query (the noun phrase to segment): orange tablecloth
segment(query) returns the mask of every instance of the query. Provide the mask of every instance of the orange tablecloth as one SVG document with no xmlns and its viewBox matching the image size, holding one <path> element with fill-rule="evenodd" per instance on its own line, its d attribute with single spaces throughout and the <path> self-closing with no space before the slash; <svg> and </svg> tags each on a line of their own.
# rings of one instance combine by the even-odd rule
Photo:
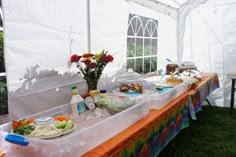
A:
<svg viewBox="0 0 236 157">
<path fill-rule="evenodd" d="M 219 83 L 217 75 L 214 73 L 212 73 L 208 76 L 204 76 L 201 81 L 192 88 L 181 95 L 159 110 L 151 110 L 148 116 L 144 118 L 139 121 L 115 136 L 109 140 L 101 144 L 95 148 L 88 152 L 83 155 L 83 157 L 106 157 L 110 156 L 115 157 L 141 156 L 139 157 L 147 156 L 156 156 L 168 143 L 174 136 L 176 136 L 181 129 L 189 126 L 189 102 L 189 96 L 193 100 L 194 110 L 198 108 L 199 104 L 201 105 L 202 101 L 206 99 L 206 98 L 215 88 L 219 87 Z"/>
</svg>

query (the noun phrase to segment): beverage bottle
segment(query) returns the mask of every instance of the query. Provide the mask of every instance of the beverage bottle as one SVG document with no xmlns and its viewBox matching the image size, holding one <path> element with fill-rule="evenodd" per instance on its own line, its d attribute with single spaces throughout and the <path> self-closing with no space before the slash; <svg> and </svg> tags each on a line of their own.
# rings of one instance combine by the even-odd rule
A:
<svg viewBox="0 0 236 157">
<path fill-rule="evenodd" d="M 72 91 L 71 89 L 72 97 L 70 103 L 72 109 L 72 113 L 74 116 L 78 116 L 77 115 L 82 113 L 86 111 L 86 108 L 84 100 L 79 94 L 78 91 L 77 86 L 73 86 L 71 87 Z"/>
</svg>

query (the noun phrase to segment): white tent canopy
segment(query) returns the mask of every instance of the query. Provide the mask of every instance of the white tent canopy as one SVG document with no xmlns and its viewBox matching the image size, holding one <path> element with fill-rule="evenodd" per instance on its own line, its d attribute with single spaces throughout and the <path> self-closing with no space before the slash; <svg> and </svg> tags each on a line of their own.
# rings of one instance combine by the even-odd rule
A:
<svg viewBox="0 0 236 157">
<path fill-rule="evenodd" d="M 229 100 L 230 82 L 226 77 L 227 73 L 236 69 L 236 55 L 235 51 L 236 47 L 236 37 L 234 28 L 236 25 L 236 0 L 142 0 L 49 0 L 45 1 L 39 0 L 25 0 L 21 1 L 9 0 L 3 0 L 3 13 L 7 78 L 9 94 L 9 109 L 11 118 L 17 118 L 28 115 L 60 105 L 68 103 L 70 99 L 70 86 L 74 84 L 78 85 L 81 93 L 85 92 L 87 87 L 83 80 L 76 74 L 71 75 L 72 69 L 67 66 L 71 55 L 75 53 L 80 54 L 88 51 L 97 52 L 106 49 L 116 58 L 113 63 L 107 66 L 98 87 L 112 89 L 116 84 L 118 75 L 126 71 L 127 62 L 126 58 L 128 22 L 130 14 L 154 19 L 158 21 L 158 44 L 157 69 L 163 69 L 166 64 L 165 59 L 169 58 L 174 61 L 191 61 L 195 63 L 200 71 L 211 72 L 217 72 L 219 76 L 221 88 L 214 93 L 212 101 L 219 106 L 229 106 Z"/>
</svg>

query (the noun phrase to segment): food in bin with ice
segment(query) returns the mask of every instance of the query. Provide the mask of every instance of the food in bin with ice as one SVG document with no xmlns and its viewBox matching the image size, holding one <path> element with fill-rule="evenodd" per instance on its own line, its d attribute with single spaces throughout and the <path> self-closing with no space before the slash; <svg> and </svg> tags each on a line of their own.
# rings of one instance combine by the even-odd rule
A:
<svg viewBox="0 0 236 157">
<path fill-rule="evenodd" d="M 56 128 L 62 132 L 66 132 L 71 130 L 75 125 L 71 119 L 67 117 L 63 116 L 58 116 L 54 118 L 56 120 L 55 125 Z"/>
<path fill-rule="evenodd" d="M 108 94 L 108 96 L 95 100 L 95 104 L 96 103 L 98 107 L 105 108 L 112 114 L 113 113 L 121 112 L 122 111 L 134 105 L 143 100 L 143 96 L 139 95 L 131 96 L 123 94 Z"/>
<path fill-rule="evenodd" d="M 135 72 L 134 73 L 132 69 L 128 69 L 128 72 L 125 73 L 119 76 L 118 81 L 118 87 L 119 92 L 132 92 L 143 93 L 143 85 L 138 82 L 144 81 L 143 80 L 143 79 L 142 75 L 139 74 Z"/>
<path fill-rule="evenodd" d="M 113 90 L 113 93 L 117 93 L 120 92 L 128 94 L 148 94 L 155 93 L 155 84 L 151 82 L 141 81 L 143 82 L 135 83 L 127 84 L 123 84 L 118 88 L 120 89 L 117 89 Z"/>
<path fill-rule="evenodd" d="M 68 133 L 74 130 L 75 126 L 74 122 L 68 117 L 64 116 L 59 116 L 55 117 L 45 117 L 35 118 L 37 119 L 32 118 L 28 120 L 27 119 L 23 119 L 18 121 L 13 121 L 12 124 L 12 132 L 16 134 L 21 135 L 32 137 L 45 138 L 51 138 L 60 136 Z"/>
<path fill-rule="evenodd" d="M 34 118 L 32 118 L 28 120 L 27 119 L 23 119 L 18 121 L 12 121 L 12 125 L 13 133 L 21 135 L 26 135 L 26 136 L 30 135 L 35 128 L 35 125 L 33 125 L 34 121 Z"/>
<path fill-rule="evenodd" d="M 143 89 L 144 91 L 143 86 L 144 85 L 137 83 L 131 83 L 130 85 L 128 84 L 122 84 L 119 89 L 120 89 L 120 92 L 130 92 L 143 93 Z"/>
<path fill-rule="evenodd" d="M 197 70 L 186 70 L 182 72 L 181 75 L 182 78 L 190 77 L 193 78 L 200 80 L 201 80 L 201 76 L 202 77 L 199 71 Z"/>
<path fill-rule="evenodd" d="M 36 126 L 36 129 L 28 136 L 34 137 L 45 138 L 49 138 L 56 137 L 62 135 L 60 131 L 53 126 L 49 125 L 44 125 L 40 126 Z"/>
<path fill-rule="evenodd" d="M 183 79 L 186 84 L 187 84 L 189 89 L 190 89 L 196 85 L 202 78 L 202 77 L 199 71 L 195 70 L 185 70 L 187 71 L 183 71 L 181 75 L 181 79 Z"/>
</svg>

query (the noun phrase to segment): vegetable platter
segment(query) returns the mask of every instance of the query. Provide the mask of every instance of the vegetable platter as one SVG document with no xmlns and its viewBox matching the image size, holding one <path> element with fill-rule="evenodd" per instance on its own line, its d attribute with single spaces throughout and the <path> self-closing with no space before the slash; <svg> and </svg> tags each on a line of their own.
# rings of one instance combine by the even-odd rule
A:
<svg viewBox="0 0 236 157">
<path fill-rule="evenodd" d="M 42 139 L 46 139 L 58 137 L 69 133 L 73 131 L 76 127 L 75 123 L 69 117 L 63 116 L 59 116 L 55 117 L 41 117 L 36 119 L 32 118 L 28 119 L 24 119 L 17 121 L 13 121 L 12 124 L 12 130 L 11 132 L 15 134 L 20 135 L 31 137 L 39 138 Z"/>
</svg>

